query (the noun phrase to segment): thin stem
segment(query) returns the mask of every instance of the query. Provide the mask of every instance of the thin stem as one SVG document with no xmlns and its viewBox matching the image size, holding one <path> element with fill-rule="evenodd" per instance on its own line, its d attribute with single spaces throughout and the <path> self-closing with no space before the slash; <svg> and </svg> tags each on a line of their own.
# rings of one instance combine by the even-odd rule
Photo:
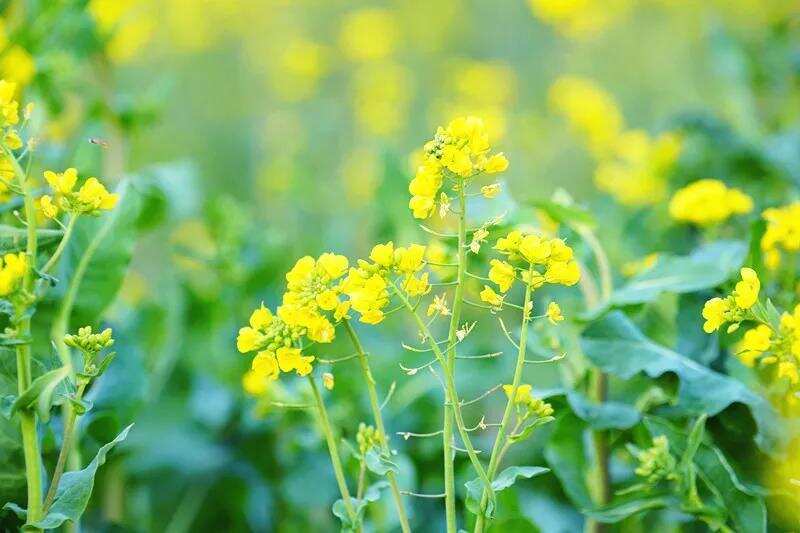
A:
<svg viewBox="0 0 800 533">
<path fill-rule="evenodd" d="M 456 426 L 462 439 L 471 462 L 479 477 L 487 489 L 491 490 L 491 484 L 484 468 L 477 456 L 477 453 L 468 434 L 467 427 L 464 423 L 456 387 L 451 373 L 446 371 L 447 362 L 444 354 L 434 339 L 426 324 L 415 310 L 408 299 L 394 283 L 389 281 L 395 292 L 412 315 L 419 329 L 426 338 L 440 365 L 445 371 L 445 379 L 443 384 L 445 389 L 447 405 L 452 407 L 452 411 L 456 422 Z M 452 442 L 447 446 L 452 450 Z"/>
<path fill-rule="evenodd" d="M 372 375 L 367 356 L 359 339 L 349 320 L 344 319 L 343 324 L 357 353 L 364 380 L 367 386 L 368 395 L 374 421 L 378 434 L 382 453 L 388 456 L 391 452 L 382 416 L 380 403 L 378 399 L 375 381 Z M 385 473 L 390 486 L 402 531 L 406 533 L 411 532 L 410 527 L 395 473 L 391 470 Z"/>
<path fill-rule="evenodd" d="M 574 228 L 594 254 L 600 280 L 600 295 L 593 291 L 583 291 L 587 308 L 591 309 L 606 304 L 611 296 L 613 289 L 613 280 L 611 274 L 610 264 L 602 246 L 592 231 L 587 226 L 579 225 Z M 595 502 L 599 507 L 607 504 L 611 498 L 611 486 L 609 470 L 609 445 L 607 431 L 593 430 L 591 434 L 595 463 L 592 472 L 592 481 L 591 486 Z M 608 379 L 606 374 L 598 368 L 593 367 L 589 370 L 590 374 L 589 397 L 597 403 L 604 403 L 607 397 Z M 589 519 L 586 523 L 586 532 L 599 533 L 607 529 L 603 524 L 593 519 Z"/>
<path fill-rule="evenodd" d="M 44 503 L 44 512 L 46 513 L 54 501 L 60 479 L 63 473 L 74 442 L 75 426 L 77 418 L 77 414 L 74 407 L 66 412 L 63 434 L 62 444 L 49 488 L 48 489 Z M 76 397 L 81 400 L 86 384 L 79 386 Z"/>
<path fill-rule="evenodd" d="M 41 457 L 37 433 L 37 423 L 35 411 L 23 410 L 19 412 L 25 462 L 27 489 L 27 523 L 34 523 L 42 519 L 42 484 Z M 33 197 L 27 172 L 23 171 L 13 153 L 3 147 L 8 159 L 11 163 L 22 189 L 27 229 L 27 241 L 26 246 L 27 264 L 22 283 L 22 298 L 27 299 L 32 293 L 35 266 L 37 257 L 37 245 L 36 216 Z M 18 381 L 18 389 L 20 396 L 32 383 L 31 350 L 29 342 L 17 345 L 16 354 Z M 29 303 L 25 302 L 16 305 L 14 321 L 17 325 L 17 333 L 20 339 L 30 337 L 31 321 L 28 313 Z"/>
<path fill-rule="evenodd" d="M 313 376 L 309 374 L 308 378 L 315 401 L 320 425 L 326 440 L 336 480 L 340 490 L 346 513 L 353 524 L 357 524 L 357 516 L 353 507 L 349 490 L 346 481 L 336 441 L 328 416 L 325 406 Z"/>
<path fill-rule="evenodd" d="M 528 326 L 530 319 L 529 312 L 522 311 L 522 316 L 520 338 L 516 363 L 512 382 L 512 386 L 493 446 L 488 467 L 488 477 L 492 480 L 500 463 L 500 459 L 506 449 L 507 441 L 507 427 L 511 419 L 514 409 L 517 392 L 521 383 L 523 369 L 525 365 L 525 361 Z M 481 500 L 480 511 L 477 518 L 474 532 L 481 533 L 486 525 L 483 511 L 488 503 L 488 495 L 485 490 Z M 527 309 L 531 301 L 531 286 L 526 283 L 523 308 Z M 529 269 L 529 273 L 533 270 L 532 265 Z"/>
<path fill-rule="evenodd" d="M 65 249 L 71 237 L 77 220 L 79 217 L 77 214 L 72 216 L 67 224 L 62 238 L 53 254 L 41 269 L 41 272 L 46 274 L 54 267 Z"/>
</svg>

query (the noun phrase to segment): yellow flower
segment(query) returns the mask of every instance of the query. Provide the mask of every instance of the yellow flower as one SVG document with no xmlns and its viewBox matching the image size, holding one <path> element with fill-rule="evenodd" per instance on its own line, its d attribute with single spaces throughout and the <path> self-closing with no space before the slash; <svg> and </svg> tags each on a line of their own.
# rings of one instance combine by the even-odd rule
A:
<svg viewBox="0 0 800 533">
<path fill-rule="evenodd" d="M 117 194 L 109 193 L 100 181 L 97 178 L 91 177 L 80 187 L 77 197 L 79 203 L 83 205 L 81 210 L 85 212 L 92 213 L 98 210 L 110 210 L 114 208 L 119 198 Z"/>
<path fill-rule="evenodd" d="M 5 254 L 0 261 L 0 296 L 7 296 L 20 288 L 22 281 L 27 270 L 28 263 L 26 254 L 23 251 L 16 254 L 13 253 Z"/>
<path fill-rule="evenodd" d="M 541 239 L 539 236 L 533 235 L 526 235 L 519 244 L 518 250 L 520 254 L 524 258 L 531 263 L 538 264 L 542 264 L 546 263 L 551 253 L 551 245 L 550 241 Z"/>
<path fill-rule="evenodd" d="M 237 348 L 240 353 L 247 353 L 256 350 L 263 341 L 263 336 L 255 329 L 251 327 L 242 327 L 239 331 L 237 338 Z"/>
<path fill-rule="evenodd" d="M 532 386 L 528 384 L 520 384 L 517 388 L 513 401 L 516 404 L 520 404 L 524 405 L 530 403 L 532 399 Z M 514 388 L 512 384 L 507 384 L 502 386 L 507 397 L 511 400 L 511 396 L 514 391 Z"/>
<path fill-rule="evenodd" d="M 263 303 L 258 309 L 254 310 L 250 317 L 249 322 L 250 326 L 255 329 L 264 329 L 270 325 L 273 319 L 273 316 L 270 310 L 264 307 Z"/>
<path fill-rule="evenodd" d="M 425 246 L 417 244 L 411 244 L 406 248 L 400 247 L 395 250 L 395 255 L 396 267 L 401 273 L 408 274 L 416 272 L 421 269 L 424 263 L 425 250 Z"/>
<path fill-rule="evenodd" d="M 513 266 L 504 261 L 494 259 L 490 261 L 490 268 L 488 276 L 492 282 L 498 285 L 499 289 L 502 293 L 506 293 L 510 288 L 514 281 L 515 277 L 515 272 Z"/>
<path fill-rule="evenodd" d="M 745 267 L 741 269 L 741 273 L 742 280 L 736 284 L 733 294 L 736 305 L 742 309 L 749 309 L 757 302 L 760 289 L 760 282 L 756 273 L 753 269 Z"/>
<path fill-rule="evenodd" d="M 373 247 L 369 257 L 373 261 L 377 264 L 384 267 L 391 267 L 394 263 L 394 259 L 395 255 L 393 242 L 390 241 L 384 244 L 378 244 Z"/>
<path fill-rule="evenodd" d="M 508 168 L 509 164 L 508 160 L 502 153 L 498 153 L 491 156 L 485 163 L 483 168 L 485 172 L 490 174 L 504 171 Z"/>
<path fill-rule="evenodd" d="M 335 291 L 331 290 L 326 290 L 316 296 L 316 302 L 320 308 L 327 311 L 331 311 L 336 309 L 339 304 L 339 300 L 337 295 Z"/>
<path fill-rule="evenodd" d="M 256 373 L 264 379 L 267 380 L 273 380 L 277 379 L 280 373 L 280 368 L 275 354 L 270 351 L 260 351 L 252 361 L 252 371 Z"/>
<path fill-rule="evenodd" d="M 777 378 L 786 378 L 792 385 L 796 385 L 800 380 L 800 375 L 798 371 L 798 367 L 796 362 L 792 361 L 782 361 L 778 363 L 778 367 Z"/>
<path fill-rule="evenodd" d="M 747 331 L 738 347 L 738 351 L 737 355 L 744 364 L 749 367 L 754 366 L 755 359 L 770 348 L 773 332 L 771 328 L 765 324 L 761 324 Z"/>
<path fill-rule="evenodd" d="M 546 315 L 549 321 L 554 325 L 564 320 L 561 310 L 560 306 L 555 302 L 550 302 L 546 311 Z"/>
<path fill-rule="evenodd" d="M 501 187 L 499 183 L 495 183 L 481 187 L 481 192 L 482 196 L 488 199 L 492 199 L 496 197 L 501 191 Z"/>
<path fill-rule="evenodd" d="M 493 289 L 486 285 L 484 285 L 484 289 L 480 292 L 480 300 L 494 307 L 501 307 L 503 303 L 503 296 L 498 294 L 493 291 Z"/>
<path fill-rule="evenodd" d="M 0 114 L 3 120 L 2 126 L 15 125 L 19 122 L 19 115 L 18 113 L 19 105 L 15 98 L 17 90 L 17 84 L 3 79 L 0 82 Z"/>
<path fill-rule="evenodd" d="M 413 297 L 427 294 L 430 291 L 431 287 L 428 280 L 429 275 L 427 272 L 418 278 L 410 274 L 405 282 L 404 287 L 408 295 Z"/>
<path fill-rule="evenodd" d="M 48 218 L 53 219 L 57 217 L 58 213 L 58 206 L 53 202 L 52 198 L 48 195 L 43 195 L 39 200 L 39 207 L 43 215 Z"/>
<path fill-rule="evenodd" d="M 253 370 L 249 370 L 242 376 L 242 386 L 246 393 L 253 396 L 261 396 L 268 390 L 268 381 L 266 375 L 262 373 Z"/>
<path fill-rule="evenodd" d="M 521 231 L 512 231 L 505 237 L 499 238 L 496 244 L 495 249 L 501 252 L 510 253 L 516 252 L 518 249 L 523 237 Z"/>
<path fill-rule="evenodd" d="M 360 320 L 361 322 L 373 325 L 377 324 L 383 321 L 384 317 L 384 313 L 378 309 L 371 309 L 361 315 Z"/>
<path fill-rule="evenodd" d="M 718 297 L 714 297 L 706 302 L 702 311 L 702 316 L 705 320 L 703 328 L 706 333 L 711 333 L 717 330 L 726 322 L 728 313 L 731 311 L 729 301 Z"/>
<path fill-rule="evenodd" d="M 573 261 L 556 261 L 550 263 L 548 266 L 544 276 L 546 281 L 549 283 L 556 283 L 568 286 L 574 285 L 576 283 L 580 280 L 580 271 L 577 262 Z"/>
<path fill-rule="evenodd" d="M 794 253 L 800 249 L 800 202 L 796 202 L 783 207 L 766 209 L 762 214 L 762 218 L 768 223 L 765 232 L 761 239 L 761 247 L 765 254 L 765 264 L 774 271 L 780 264 L 780 249 Z"/>
<path fill-rule="evenodd" d="M 50 170 L 44 171 L 44 178 L 53 190 L 55 193 L 64 195 L 70 193 L 73 189 L 77 181 L 77 170 L 74 168 L 69 168 L 62 173 L 57 173 Z"/>
<path fill-rule="evenodd" d="M 318 259 L 316 264 L 333 280 L 339 278 L 347 272 L 349 265 L 348 259 L 344 256 L 331 253 L 323 253 Z"/>
<path fill-rule="evenodd" d="M 312 367 L 310 363 L 314 361 L 315 357 L 311 356 L 303 356 L 299 348 L 280 347 L 276 352 L 277 361 L 279 367 L 282 372 L 289 372 L 293 370 L 300 376 L 308 375 L 312 371 Z"/>
<path fill-rule="evenodd" d="M 435 200 L 433 197 L 421 196 L 413 196 L 409 201 L 409 207 L 412 211 L 414 217 L 420 219 L 426 219 L 435 211 Z"/>
<path fill-rule="evenodd" d="M 332 342 L 335 336 L 335 328 L 327 318 L 317 315 L 306 322 L 307 331 L 307 335 L 310 340 L 321 343 L 328 343 Z"/>
<path fill-rule="evenodd" d="M 733 188 L 728 188 L 724 182 L 711 179 L 702 179 L 694 182 L 676 192 L 671 199 L 669 206 L 670 215 L 676 220 L 688 222 L 698 225 L 705 226 L 717 224 L 726 220 L 733 215 L 749 213 L 753 207 L 752 199 L 740 190 Z"/>
<path fill-rule="evenodd" d="M 22 147 L 23 145 L 22 141 L 17 132 L 13 130 L 7 130 L 5 135 L 3 141 L 6 147 L 12 150 L 16 150 Z"/>
<path fill-rule="evenodd" d="M 337 321 L 341 320 L 346 317 L 351 305 L 350 301 L 339 302 L 334 312 L 334 319 Z"/>
</svg>

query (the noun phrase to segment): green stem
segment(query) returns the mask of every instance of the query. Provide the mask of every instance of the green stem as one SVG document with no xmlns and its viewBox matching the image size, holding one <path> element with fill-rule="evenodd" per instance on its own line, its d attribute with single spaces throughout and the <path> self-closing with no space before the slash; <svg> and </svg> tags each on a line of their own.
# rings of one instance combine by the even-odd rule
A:
<svg viewBox="0 0 800 533">
<path fill-rule="evenodd" d="M 64 426 L 62 444 L 54 471 L 53 476 L 44 501 L 44 511 L 45 514 L 54 501 L 59 482 L 64 470 L 74 442 L 75 426 L 77 418 L 77 414 L 74 408 L 65 413 L 66 415 Z M 86 385 L 80 385 L 76 394 L 76 399 L 81 400 Z"/>
<path fill-rule="evenodd" d="M 343 324 L 358 355 L 358 359 L 367 388 L 370 405 L 375 425 L 378 432 L 382 453 L 388 457 L 391 452 L 383 420 L 375 383 L 364 348 L 348 319 L 344 319 Z M 403 533 L 410 533 L 410 527 L 395 473 L 390 470 L 386 475 L 393 497 L 398 516 Z"/>
<path fill-rule="evenodd" d="M 33 197 L 27 172 L 23 171 L 13 153 L 3 146 L 8 159 L 12 164 L 23 192 L 25 215 L 27 226 L 27 236 L 26 251 L 28 264 L 22 282 L 22 297 L 26 302 L 18 304 L 15 315 L 18 338 L 27 339 L 31 332 L 31 320 L 28 314 L 29 304 L 27 300 L 31 297 L 34 280 L 34 270 L 37 258 L 37 239 L 36 216 Z M 34 523 L 42 518 L 42 481 L 41 458 L 38 439 L 36 414 L 29 410 L 23 410 L 19 413 L 25 463 L 28 500 L 27 505 L 27 523 Z M 16 353 L 18 380 L 18 390 L 21 395 L 32 383 L 31 350 L 29 342 L 17 346 Z"/>
<path fill-rule="evenodd" d="M 500 462 L 502 455 L 505 451 L 507 440 L 507 427 L 511 419 L 515 406 L 516 394 L 521 382 L 526 353 L 527 336 L 528 324 L 530 320 L 530 314 L 527 310 L 530 304 L 532 292 L 530 284 L 526 284 L 522 316 L 522 320 L 518 353 L 512 383 L 512 389 L 507 402 L 493 446 L 489 462 L 488 473 L 489 479 L 493 480 Z M 477 518 L 474 531 L 478 533 L 483 531 L 486 524 L 485 516 L 483 511 L 488 503 L 488 494 L 484 491 L 481 502 L 479 514 Z M 529 276 L 532 269 L 532 265 L 529 270 Z"/>
<path fill-rule="evenodd" d="M 308 378 L 315 401 L 320 425 L 326 440 L 335 476 L 342 498 L 347 515 L 353 524 L 357 524 L 357 516 L 351 500 L 352 500 L 346 481 L 336 441 L 322 397 L 312 375 L 308 374 Z"/>
<path fill-rule="evenodd" d="M 609 448 L 608 435 L 607 431 L 593 430 L 591 434 L 595 463 L 592 472 L 592 480 L 591 487 L 595 503 L 599 506 L 607 504 L 611 498 L 611 486 L 609 468 Z M 601 244 L 592 231 L 585 226 L 577 225 L 575 229 L 594 254 L 600 280 L 600 294 L 589 292 L 584 292 L 587 308 L 592 309 L 606 304 L 610 299 L 613 289 L 613 282 L 609 261 Z M 607 397 L 608 381 L 607 375 L 596 367 L 591 367 L 590 372 L 589 396 L 595 403 L 604 403 Z M 605 525 L 590 518 L 586 523 L 585 530 L 590 533 L 599 533 L 607 529 Z"/>
<path fill-rule="evenodd" d="M 56 264 L 66 247 L 72 235 L 75 224 L 78 218 L 78 214 L 72 216 L 67 224 L 65 231 L 59 244 L 53 254 L 41 270 L 42 273 L 48 273 Z"/>
<path fill-rule="evenodd" d="M 452 373 L 447 371 L 447 361 L 444 354 L 432 335 L 429 328 L 416 311 L 414 307 L 403 292 L 390 280 L 393 289 L 414 319 L 420 331 L 426 339 L 437 360 L 444 371 L 445 378 L 444 382 L 446 395 L 452 407 L 452 412 L 455 419 L 456 425 L 473 467 L 484 485 L 485 489 L 489 491 L 490 497 L 493 497 L 493 491 L 486 471 L 478 458 L 462 416 L 460 403 Z"/>
</svg>

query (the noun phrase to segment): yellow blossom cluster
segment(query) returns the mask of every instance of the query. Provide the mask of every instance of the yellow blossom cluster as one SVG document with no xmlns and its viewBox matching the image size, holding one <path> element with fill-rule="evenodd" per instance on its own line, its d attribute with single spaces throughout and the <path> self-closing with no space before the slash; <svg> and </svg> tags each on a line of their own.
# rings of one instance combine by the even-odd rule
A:
<svg viewBox="0 0 800 533">
<path fill-rule="evenodd" d="M 767 224 L 765 232 L 761 239 L 760 245 L 764 255 L 764 262 L 770 269 L 776 269 L 781 263 L 781 251 L 794 253 L 800 250 L 800 201 L 782 207 L 765 209 L 762 215 Z"/>
<path fill-rule="evenodd" d="M 508 166 L 508 161 L 502 153 L 490 154 L 490 146 L 485 126 L 481 119 L 471 116 L 458 118 L 449 123 L 447 128 L 439 127 L 433 139 L 427 142 L 424 147 L 424 158 L 409 186 L 410 197 L 409 206 L 415 218 L 426 219 L 435 211 L 438 193 L 446 177 L 457 179 L 456 186 L 463 186 L 462 180 L 484 173 L 490 174 L 504 171 Z"/>
<path fill-rule="evenodd" d="M 252 362 L 252 370 L 256 374 L 249 379 L 255 380 L 257 375 L 266 380 L 276 380 L 281 372 L 289 372 L 294 371 L 301 376 L 309 374 L 312 369 L 311 363 L 315 358 L 311 356 L 303 356 L 300 349 L 294 346 L 305 333 L 304 327 L 288 324 L 284 319 L 284 315 L 279 308 L 277 316 L 262 305 L 251 314 L 249 325 L 240 329 L 237 339 L 237 348 L 241 353 L 258 352 Z"/>
<path fill-rule="evenodd" d="M 526 416 L 534 415 L 539 418 L 547 417 L 552 415 L 554 411 L 551 405 L 543 400 L 532 396 L 532 386 L 529 384 L 520 384 L 517 388 L 514 397 L 514 404 L 527 410 Z M 507 397 L 511 399 L 514 389 L 513 384 L 504 384 L 503 389 Z"/>
<path fill-rule="evenodd" d="M 761 285 L 756 273 L 752 268 L 745 267 L 740 270 L 741 281 L 737 282 L 732 293 L 724 298 L 716 297 L 711 299 L 706 302 L 702 311 L 702 316 L 705 320 L 703 327 L 705 332 L 710 333 L 716 331 L 726 323 L 731 323 L 727 332 L 732 332 L 737 329 L 742 321 L 750 317 L 747 311 L 757 303 Z"/>
<path fill-rule="evenodd" d="M 102 183 L 95 177 L 88 178 L 78 190 L 74 190 L 78 179 L 78 171 L 74 168 L 69 168 L 62 172 L 55 172 L 48 170 L 44 172 L 44 177 L 55 196 L 45 195 L 39 198 L 39 206 L 43 214 L 49 218 L 55 218 L 61 210 L 77 215 L 82 214 L 96 215 L 105 210 L 112 210 L 120 199 L 116 193 L 109 193 Z"/>
<path fill-rule="evenodd" d="M 736 347 L 736 354 L 742 363 L 749 367 L 759 366 L 774 371 L 774 377 L 779 380 L 785 380 L 791 389 L 786 398 L 790 405 L 797 405 L 797 399 L 794 393 L 800 385 L 800 317 L 800 304 L 797 304 L 791 313 L 785 312 L 781 314 L 777 328 L 768 322 L 760 323 L 746 331 L 742 339 Z"/>
<path fill-rule="evenodd" d="M 373 246 L 368 260 L 359 260 L 357 268 L 351 268 L 342 285 L 342 292 L 348 296 L 350 308 L 359 313 L 361 323 L 376 324 L 382 322 L 385 317 L 383 310 L 390 301 L 389 287 L 391 283 L 389 276 L 393 274 L 401 276 L 400 288 L 410 296 L 421 296 L 430 292 L 429 273 L 418 274 L 425 264 L 425 247 L 418 244 L 412 244 L 406 247 L 395 247 L 392 241 Z"/>
<path fill-rule="evenodd" d="M 546 283 L 572 286 L 580 280 L 580 270 L 573 256 L 573 251 L 562 239 L 554 238 L 550 239 L 514 230 L 498 239 L 494 249 L 507 257 L 507 261 L 495 259 L 490 261 L 489 279 L 498 286 L 501 293 L 507 293 L 517 278 L 535 289 Z M 489 286 L 485 286 L 479 297 L 494 307 L 502 306 L 503 296 L 496 294 Z M 553 308 L 549 310 L 555 322 L 560 315 L 560 309 Z M 524 263 L 523 267 L 518 267 L 511 263 Z"/>
<path fill-rule="evenodd" d="M 625 130 L 623 117 L 613 97 L 589 79 L 567 76 L 556 80 L 549 90 L 549 102 L 556 111 L 565 116 L 573 129 L 586 138 L 589 149 L 598 162 L 595 174 L 595 182 L 599 189 L 610 194 L 624 205 L 635 206 L 651 205 L 663 200 L 667 193 L 667 177 L 679 157 L 682 143 L 677 134 L 665 133 L 655 138 L 640 130 Z"/>
<path fill-rule="evenodd" d="M 714 179 L 700 179 L 676 191 L 669 204 L 669 212 L 672 218 L 700 226 L 708 226 L 718 224 L 726 220 L 733 215 L 749 213 L 753 207 L 753 201 L 748 195 L 736 188 L 729 188 L 724 182 Z"/>
<path fill-rule="evenodd" d="M 623 205 L 636 206 L 653 204 L 665 198 L 667 189 L 667 175 L 680 154 L 681 142 L 677 135 L 667 132 L 655 138 L 641 130 L 629 130 L 619 136 L 606 157 L 599 162 L 595 174 L 595 183 L 599 189 L 612 195 Z"/>
<path fill-rule="evenodd" d="M 17 88 L 17 84 L 4 79 L 0 81 L 0 128 L 2 128 L 2 143 L 4 147 L 10 150 L 17 150 L 23 146 L 22 141 L 16 129 L 16 125 L 19 124 L 19 104 L 16 98 Z"/>
<path fill-rule="evenodd" d="M 26 272 L 28 263 L 24 252 L 5 254 L 0 260 L 0 296 L 5 297 L 13 293 L 19 289 Z"/>
</svg>

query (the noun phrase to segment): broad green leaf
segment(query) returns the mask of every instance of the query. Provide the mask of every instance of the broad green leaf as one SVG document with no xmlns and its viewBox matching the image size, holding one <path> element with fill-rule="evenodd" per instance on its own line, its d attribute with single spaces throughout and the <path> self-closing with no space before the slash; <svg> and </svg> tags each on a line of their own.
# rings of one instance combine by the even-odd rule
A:
<svg viewBox="0 0 800 533">
<path fill-rule="evenodd" d="M 399 471 L 399 467 L 394 463 L 380 453 L 378 449 L 372 447 L 365 455 L 365 464 L 370 471 L 378 475 L 383 476 L 392 470 L 396 475 Z"/>
<path fill-rule="evenodd" d="M 676 374 L 679 379 L 678 399 L 677 408 L 696 416 L 703 414 L 714 416 L 735 403 L 741 403 L 748 407 L 758 427 L 756 441 L 760 447 L 766 451 L 773 449 L 783 438 L 783 432 L 776 413 L 768 402 L 735 379 L 715 372 L 685 357 L 646 338 L 623 313 L 616 311 L 593 323 L 584 331 L 581 341 L 582 350 L 593 363 L 604 371 L 626 380 L 643 371 L 650 377 L 658 377 L 668 372 Z"/>
<path fill-rule="evenodd" d="M 592 403 L 583 393 L 572 391 L 567 394 L 568 401 L 574 413 L 589 424 L 591 428 L 600 430 L 613 428 L 618 429 L 627 429 L 633 427 L 640 419 L 640 413 L 634 406 L 619 402 L 608 401 L 603 403 Z"/>
<path fill-rule="evenodd" d="M 527 479 L 549 472 L 550 468 L 534 466 L 512 466 L 505 469 L 498 474 L 492 482 L 492 487 L 495 493 L 500 492 L 512 486 L 520 477 Z M 480 503 L 483 492 L 483 483 L 478 477 L 464 484 L 467 490 L 466 505 L 468 510 L 477 515 L 480 510 Z M 494 513 L 494 503 L 490 499 L 485 510 L 486 517 L 492 517 Z"/>
<path fill-rule="evenodd" d="M 746 487 L 739 479 L 732 466 L 718 448 L 705 443 L 699 443 L 697 451 L 693 456 L 693 462 L 697 468 L 698 475 L 703 481 L 725 505 L 736 531 L 757 533 L 766 531 L 766 511 L 763 499 L 754 491 Z M 692 441 L 693 437 L 664 420 L 653 416 L 647 416 L 644 421 L 647 428 L 653 436 L 664 435 L 669 439 L 670 445 L 679 455 L 687 453 L 689 446 L 697 443 Z"/>
<path fill-rule="evenodd" d="M 19 500 L 25 497 L 24 491 L 25 485 L 24 459 L 18 418 L 12 417 L 0 416 L 0 502 Z M 0 394 L 4 399 L 4 405 L 7 409 L 9 414 L 17 391 L 16 368 L 15 357 L 9 352 L 0 352 Z"/>
<path fill-rule="evenodd" d="M 594 507 L 586 481 L 590 468 L 585 455 L 583 434 L 587 427 L 586 423 L 570 411 L 557 418 L 554 430 L 544 450 L 544 455 L 550 467 L 557 478 L 566 494 L 576 507 L 585 511 Z"/>
<path fill-rule="evenodd" d="M 67 521 L 77 522 L 85 510 L 94 486 L 95 476 L 98 468 L 105 463 L 107 455 L 115 445 L 124 441 L 134 424 L 130 424 L 110 442 L 101 447 L 92 461 L 82 470 L 67 472 L 62 476 L 57 489 L 55 499 L 45 516 L 32 526 L 44 529 L 52 529 L 60 526 Z"/>
<path fill-rule="evenodd" d="M 69 374 L 69 368 L 65 367 L 52 370 L 36 378 L 31 384 L 14 402 L 11 407 L 11 414 L 19 410 L 31 408 L 35 405 L 37 411 L 44 422 L 49 421 L 49 414 L 52 403 L 53 395 L 57 387 Z"/>
<path fill-rule="evenodd" d="M 682 294 L 712 288 L 721 284 L 735 275 L 744 262 L 747 252 L 747 245 L 740 241 L 717 241 L 703 246 L 686 256 L 664 256 L 650 269 L 640 274 L 613 292 L 609 304 L 615 306 L 637 304 L 652 301 L 661 293 L 668 292 Z"/>
</svg>

